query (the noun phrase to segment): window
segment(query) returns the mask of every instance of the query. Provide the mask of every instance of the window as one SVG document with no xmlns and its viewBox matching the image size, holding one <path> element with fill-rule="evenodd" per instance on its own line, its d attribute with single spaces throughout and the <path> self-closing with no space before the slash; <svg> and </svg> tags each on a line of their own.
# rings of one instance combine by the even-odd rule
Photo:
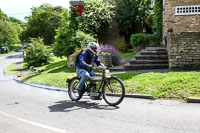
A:
<svg viewBox="0 0 200 133">
<path fill-rule="evenodd" d="M 193 6 L 176 6 L 175 15 L 191 15 L 200 14 L 200 5 L 197 5 Z"/>
</svg>

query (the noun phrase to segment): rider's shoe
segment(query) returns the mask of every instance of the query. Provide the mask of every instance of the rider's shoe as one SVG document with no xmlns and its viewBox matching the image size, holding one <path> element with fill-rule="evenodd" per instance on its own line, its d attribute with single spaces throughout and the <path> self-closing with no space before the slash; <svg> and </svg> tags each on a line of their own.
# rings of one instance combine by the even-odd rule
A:
<svg viewBox="0 0 200 133">
<path fill-rule="evenodd" d="M 83 95 L 84 93 L 84 91 L 82 90 L 77 89 L 77 91 L 79 95 Z"/>
</svg>

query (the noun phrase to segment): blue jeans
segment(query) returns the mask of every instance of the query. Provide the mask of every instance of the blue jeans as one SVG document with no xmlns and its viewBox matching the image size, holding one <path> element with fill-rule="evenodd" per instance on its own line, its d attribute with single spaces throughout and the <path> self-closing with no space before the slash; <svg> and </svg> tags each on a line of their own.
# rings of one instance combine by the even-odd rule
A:
<svg viewBox="0 0 200 133">
<path fill-rule="evenodd" d="M 82 90 L 85 83 L 90 77 L 91 76 L 95 76 L 96 74 L 97 73 L 90 71 L 92 72 L 88 72 L 87 70 L 79 68 L 76 68 L 76 72 L 78 76 L 79 75 L 81 78 L 80 83 L 79 81 L 78 89 L 81 90 Z"/>
</svg>

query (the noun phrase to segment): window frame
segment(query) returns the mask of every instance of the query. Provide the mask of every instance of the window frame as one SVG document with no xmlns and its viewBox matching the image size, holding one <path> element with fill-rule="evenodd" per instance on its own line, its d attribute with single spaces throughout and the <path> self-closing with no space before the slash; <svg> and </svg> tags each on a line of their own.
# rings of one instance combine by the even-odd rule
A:
<svg viewBox="0 0 200 133">
<path fill-rule="evenodd" d="M 200 5 L 193 5 L 189 6 L 176 6 L 175 9 L 175 15 L 200 15 Z"/>
</svg>

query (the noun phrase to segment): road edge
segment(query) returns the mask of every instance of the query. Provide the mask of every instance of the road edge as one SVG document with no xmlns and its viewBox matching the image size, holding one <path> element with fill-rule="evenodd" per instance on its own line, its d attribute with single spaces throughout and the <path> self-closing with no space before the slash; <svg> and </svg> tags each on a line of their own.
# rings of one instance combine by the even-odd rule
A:
<svg viewBox="0 0 200 133">
<path fill-rule="evenodd" d="M 21 80 L 17 80 L 17 79 L 10 76 L 5 73 L 5 68 L 3 71 L 4 75 L 5 75 L 11 79 L 17 82 L 28 85 L 34 87 L 36 87 L 42 89 L 54 91 L 59 91 L 68 92 L 68 90 L 63 88 L 59 88 L 55 87 L 47 86 L 32 84 L 20 81 Z M 146 99 L 153 100 L 153 99 L 152 95 L 146 94 L 125 94 L 125 97 L 129 98 L 133 98 Z M 192 97 L 188 97 L 186 100 L 187 103 L 200 103 L 200 98 Z"/>
</svg>

